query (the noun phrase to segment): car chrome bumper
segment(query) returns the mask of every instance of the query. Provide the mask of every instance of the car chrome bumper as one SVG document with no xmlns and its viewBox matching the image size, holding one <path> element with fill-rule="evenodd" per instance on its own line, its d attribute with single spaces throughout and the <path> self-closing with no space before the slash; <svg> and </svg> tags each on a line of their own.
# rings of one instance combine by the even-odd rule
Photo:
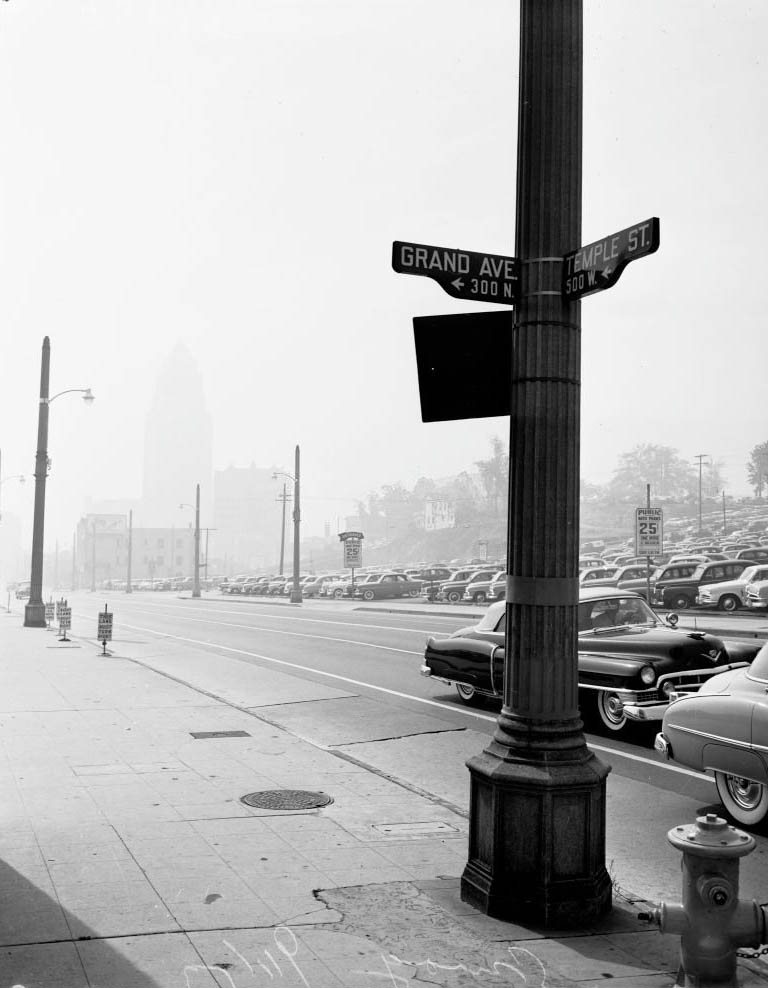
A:
<svg viewBox="0 0 768 988">
<path fill-rule="evenodd" d="M 644 722 L 649 721 L 658 721 L 663 719 L 664 714 L 670 704 L 666 700 L 650 704 L 624 703 L 623 708 L 623 713 L 631 720 Z"/>
<path fill-rule="evenodd" d="M 655 750 L 660 752 L 665 758 L 669 759 L 671 756 L 671 751 L 668 739 L 664 736 L 663 732 L 659 732 L 655 737 L 654 746 Z"/>
</svg>

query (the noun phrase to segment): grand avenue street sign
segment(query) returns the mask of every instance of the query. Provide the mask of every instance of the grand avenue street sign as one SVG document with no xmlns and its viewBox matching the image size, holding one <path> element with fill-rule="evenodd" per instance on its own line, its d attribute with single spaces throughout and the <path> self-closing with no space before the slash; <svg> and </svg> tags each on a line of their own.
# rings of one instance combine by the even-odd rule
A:
<svg viewBox="0 0 768 988">
<path fill-rule="evenodd" d="M 627 264 L 634 260 L 655 252 L 659 246 L 659 219 L 654 217 L 564 255 L 562 294 L 571 301 L 611 287 L 616 283 Z"/>
<path fill-rule="evenodd" d="M 392 266 L 396 272 L 428 277 L 434 280 L 451 296 L 461 299 L 512 305 L 518 300 L 520 288 L 520 263 L 517 258 L 500 255 L 480 253 L 449 248 L 395 241 L 393 245 Z"/>
</svg>

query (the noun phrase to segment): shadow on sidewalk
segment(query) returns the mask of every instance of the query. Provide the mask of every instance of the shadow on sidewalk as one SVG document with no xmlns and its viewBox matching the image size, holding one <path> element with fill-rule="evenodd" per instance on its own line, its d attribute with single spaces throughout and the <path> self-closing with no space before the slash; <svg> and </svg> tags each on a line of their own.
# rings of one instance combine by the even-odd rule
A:
<svg viewBox="0 0 768 988">
<path fill-rule="evenodd" d="M 32 877 L 26 876 L 0 859 L 0 985 L 19 988 L 33 985 L 40 988 L 83 988 L 93 985 L 127 988 L 160 988 L 157 981 L 116 950 L 108 939 L 102 938 L 80 920 L 76 914 L 62 907 L 56 897 L 51 881 L 37 850 L 31 848 L 27 856 Z M 108 911 L 111 904 L 91 902 L 91 907 Z M 215 986 L 215 980 L 199 982 Z M 161 942 L 167 938 L 161 935 L 155 938 Z M 177 928 L 171 931 L 182 937 Z M 93 892 L 98 886 L 87 886 Z"/>
</svg>

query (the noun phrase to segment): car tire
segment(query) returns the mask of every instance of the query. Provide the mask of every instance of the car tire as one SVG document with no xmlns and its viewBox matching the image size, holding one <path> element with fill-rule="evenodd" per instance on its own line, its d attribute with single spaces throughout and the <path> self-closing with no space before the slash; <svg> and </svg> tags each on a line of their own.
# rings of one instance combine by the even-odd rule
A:
<svg viewBox="0 0 768 988">
<path fill-rule="evenodd" d="M 479 706 L 482 702 L 482 697 L 472 685 L 456 683 L 455 686 L 460 699 L 466 706 Z"/>
<path fill-rule="evenodd" d="M 670 606 L 674 610 L 686 610 L 690 605 L 690 600 L 687 595 L 680 593 L 672 597 Z"/>
<path fill-rule="evenodd" d="M 333 591 L 333 595 L 334 599 L 339 599 L 343 598 L 344 594 L 344 592 L 340 589 L 336 589 Z"/>
<path fill-rule="evenodd" d="M 741 601 L 736 595 L 730 594 L 725 594 L 720 600 L 718 604 L 719 609 L 728 612 L 736 611 L 741 605 Z"/>
<path fill-rule="evenodd" d="M 362 596 L 363 600 L 370 601 L 374 599 L 374 592 L 369 589 L 363 591 Z"/>
<path fill-rule="evenodd" d="M 755 826 L 763 822 L 768 814 L 768 787 L 762 784 L 736 776 L 720 772 L 715 772 L 715 781 L 719 797 L 726 811 L 731 818 L 738 823 L 747 826 Z"/>
<path fill-rule="evenodd" d="M 409 593 L 409 597 L 415 598 L 421 596 L 421 591 L 418 589 L 412 589 Z"/>
<path fill-rule="evenodd" d="M 474 594 L 473 600 L 475 604 L 482 604 L 486 602 L 487 598 L 486 593 L 481 591 Z"/>
<path fill-rule="evenodd" d="M 456 603 L 460 601 L 461 596 L 459 592 L 455 590 L 447 592 L 447 600 L 452 603 Z"/>
<path fill-rule="evenodd" d="M 595 699 L 596 712 L 602 726 L 614 734 L 627 729 L 629 722 L 623 711 L 623 705 L 620 694 L 615 692 L 599 690 Z"/>
</svg>

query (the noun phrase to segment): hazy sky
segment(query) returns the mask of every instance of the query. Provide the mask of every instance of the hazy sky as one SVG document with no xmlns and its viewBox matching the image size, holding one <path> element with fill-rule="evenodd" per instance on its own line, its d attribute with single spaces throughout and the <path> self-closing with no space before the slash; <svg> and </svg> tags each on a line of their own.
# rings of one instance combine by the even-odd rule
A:
<svg viewBox="0 0 768 988">
<path fill-rule="evenodd" d="M 0 389 L 2 472 L 33 474 L 42 337 L 52 338 L 51 392 L 90 385 L 98 399 L 90 409 L 70 394 L 51 405 L 46 535 L 70 539 L 84 496 L 117 497 L 141 494 L 144 427 L 159 364 L 181 338 L 200 364 L 214 424 L 214 467 L 292 465 L 294 444 L 300 443 L 307 516 L 319 528 L 382 483 L 454 474 L 487 453 L 489 437 L 508 434 L 505 418 L 425 425 L 420 420 L 411 317 L 490 308 L 452 299 L 431 281 L 392 273 L 389 254 L 395 238 L 509 255 L 514 249 L 519 4 L 514 0 L 28 0 L 0 4 L 0 311 L 4 356 Z M 609 478 L 620 454 L 643 441 L 674 446 L 685 459 L 704 453 L 722 461 L 731 493 L 747 493 L 744 464 L 752 447 L 768 438 L 764 253 L 767 201 L 768 4 L 730 0 L 585 0 L 585 81 L 583 241 L 587 243 L 652 216 L 660 217 L 661 249 L 628 267 L 617 286 L 583 301 L 582 477 L 599 483 Z M 31 517 L 33 487 L 5 484 L 2 505 Z"/>
</svg>

